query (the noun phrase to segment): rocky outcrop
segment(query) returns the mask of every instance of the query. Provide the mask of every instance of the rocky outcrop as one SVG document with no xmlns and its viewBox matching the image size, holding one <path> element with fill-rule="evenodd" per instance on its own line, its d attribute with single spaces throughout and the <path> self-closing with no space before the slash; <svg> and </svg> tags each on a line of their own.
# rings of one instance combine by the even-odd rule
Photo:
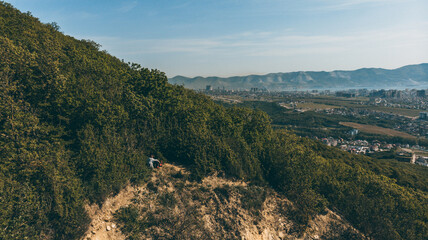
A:
<svg viewBox="0 0 428 240">
<path fill-rule="evenodd" d="M 108 199 L 100 209 L 95 205 L 87 208 L 92 218 L 91 226 L 84 239 L 125 239 L 128 235 L 138 239 L 258 239 L 262 240 L 281 239 L 364 239 L 363 235 L 356 230 L 345 220 L 337 214 L 328 210 L 312 219 L 306 229 L 301 232 L 301 227 L 293 217 L 295 209 L 292 202 L 281 196 L 271 189 L 253 186 L 241 181 L 233 181 L 213 175 L 206 178 L 199 182 L 189 180 L 190 174 L 183 168 L 168 164 L 160 169 L 156 169 L 148 183 L 141 186 L 129 186 L 123 190 L 116 196 Z"/>
</svg>

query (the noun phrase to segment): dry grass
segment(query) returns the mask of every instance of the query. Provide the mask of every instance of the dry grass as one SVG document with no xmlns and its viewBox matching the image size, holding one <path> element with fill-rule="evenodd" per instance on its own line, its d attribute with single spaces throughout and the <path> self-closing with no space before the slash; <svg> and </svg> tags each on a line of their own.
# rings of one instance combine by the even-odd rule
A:
<svg viewBox="0 0 428 240">
<path fill-rule="evenodd" d="M 351 127 L 367 133 L 377 134 L 391 136 L 396 137 L 400 137 L 412 139 L 416 139 L 417 137 L 411 135 L 406 133 L 391 129 L 387 128 L 380 127 L 372 125 L 361 124 L 352 122 L 340 122 L 341 125 Z"/>
<path fill-rule="evenodd" d="M 309 227 L 301 234 L 295 231 L 296 225 L 293 221 L 294 207 L 292 203 L 270 189 L 249 185 L 245 182 L 222 178 L 214 175 L 205 178 L 200 182 L 191 181 L 189 177 L 190 173 L 183 168 L 165 163 L 162 168 L 153 171 L 151 178 L 147 184 L 140 186 L 129 186 L 123 190 L 116 196 L 108 199 L 101 209 L 96 206 L 87 206 L 93 220 L 90 228 L 84 239 L 205 239 L 315 239 L 332 236 L 336 239 L 341 239 L 349 232 L 355 233 L 358 239 L 363 239 L 358 232 L 336 214 L 330 211 L 316 216 L 309 223 Z M 106 226 L 115 226 L 108 230 Z M 337 225 L 341 228 L 332 227 Z"/>
</svg>

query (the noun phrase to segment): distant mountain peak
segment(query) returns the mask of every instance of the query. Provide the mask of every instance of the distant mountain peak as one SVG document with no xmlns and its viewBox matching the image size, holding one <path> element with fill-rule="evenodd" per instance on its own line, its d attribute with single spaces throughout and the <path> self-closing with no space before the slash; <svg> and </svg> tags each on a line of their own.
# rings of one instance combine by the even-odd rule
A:
<svg viewBox="0 0 428 240">
<path fill-rule="evenodd" d="M 201 77 L 201 76 L 190 78 L 182 76 L 177 76 L 170 79 L 170 83 L 175 84 L 183 85 L 187 88 L 194 89 L 205 89 L 206 85 L 210 85 L 214 88 L 225 87 L 228 89 L 248 89 L 256 87 L 264 87 L 269 90 L 274 91 L 292 90 L 297 88 L 302 90 L 307 89 L 325 89 L 368 88 L 423 88 L 428 85 L 428 63 L 408 65 L 394 69 L 372 68 L 362 68 L 355 70 L 348 71 L 342 70 L 336 70 L 328 72 L 324 71 L 302 71 L 283 73 L 270 73 L 263 75 L 258 75 L 236 76 L 226 78 L 213 76 L 209 77 Z"/>
</svg>

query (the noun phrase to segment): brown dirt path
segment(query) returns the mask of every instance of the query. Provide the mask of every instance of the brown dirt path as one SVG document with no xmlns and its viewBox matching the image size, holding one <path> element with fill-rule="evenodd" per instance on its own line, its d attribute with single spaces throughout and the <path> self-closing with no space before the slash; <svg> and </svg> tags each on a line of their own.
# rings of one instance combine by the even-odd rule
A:
<svg viewBox="0 0 428 240">
<path fill-rule="evenodd" d="M 101 208 L 96 204 L 86 206 L 87 211 L 89 215 L 92 220 L 88 230 L 85 235 L 84 240 L 114 240 L 124 240 L 125 238 L 121 231 L 117 228 L 117 224 L 113 220 L 113 214 L 121 207 L 129 205 L 131 203 L 130 200 L 134 197 L 137 190 L 136 187 L 128 186 L 115 196 L 107 199 Z"/>
</svg>

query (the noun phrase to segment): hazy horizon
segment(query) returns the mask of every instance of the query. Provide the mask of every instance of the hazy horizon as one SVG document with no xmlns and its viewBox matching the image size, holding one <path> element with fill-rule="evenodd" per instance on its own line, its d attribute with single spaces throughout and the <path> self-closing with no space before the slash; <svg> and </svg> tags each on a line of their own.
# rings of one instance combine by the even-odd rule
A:
<svg viewBox="0 0 428 240">
<path fill-rule="evenodd" d="M 197 78 L 201 77 L 204 78 L 217 77 L 222 78 L 226 78 L 241 77 L 253 75 L 258 76 L 262 76 L 270 74 L 290 73 L 299 72 L 323 72 L 344 71 L 353 71 L 363 69 L 379 69 L 392 70 L 407 66 L 424 64 L 428 64 L 428 62 L 420 62 L 422 63 L 417 63 L 400 66 L 399 66 L 395 68 L 384 68 L 368 67 L 370 66 L 353 69 L 343 69 L 323 70 L 314 71 L 312 70 L 300 70 L 294 71 L 280 72 L 276 72 L 256 73 L 251 73 L 239 75 L 235 75 L 221 76 L 217 75 L 201 76 L 200 75 L 196 76 L 190 76 L 179 75 L 171 76 L 170 78 L 176 77 Z"/>
<path fill-rule="evenodd" d="M 103 49 L 115 56 L 126 61 L 138 63 L 145 67 L 159 69 L 171 77 L 178 75 L 189 77 L 202 76 L 216 76 L 225 77 L 282 72 L 311 71 L 353 70 L 361 68 L 381 68 L 392 69 L 407 65 L 428 62 L 428 2 L 420 0 L 329 0 L 325 1 L 313 0 L 291 1 L 270 0 L 266 1 L 257 0 L 181 1 L 176 0 L 164 1 L 98 1 L 7 0 L 22 12 L 29 11 L 43 22 L 57 22 L 64 33 L 80 39 L 91 39 L 101 44 Z"/>
</svg>

